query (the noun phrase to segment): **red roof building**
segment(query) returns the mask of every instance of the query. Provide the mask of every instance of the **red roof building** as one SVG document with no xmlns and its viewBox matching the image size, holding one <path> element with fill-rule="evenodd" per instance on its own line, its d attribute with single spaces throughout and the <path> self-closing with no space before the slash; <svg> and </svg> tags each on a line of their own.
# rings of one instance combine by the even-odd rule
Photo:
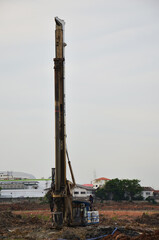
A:
<svg viewBox="0 0 159 240">
<path fill-rule="evenodd" d="M 93 187 L 93 184 L 83 184 L 83 186 L 89 187 Z"/>
<path fill-rule="evenodd" d="M 104 177 L 102 177 L 100 178 L 94 179 L 97 181 L 101 181 L 102 180 L 107 181 L 112 180 Z"/>
<path fill-rule="evenodd" d="M 104 177 L 100 177 L 102 178 L 98 178 L 92 181 L 94 189 L 95 188 L 96 189 L 103 186 L 106 182 L 112 180 Z"/>
</svg>

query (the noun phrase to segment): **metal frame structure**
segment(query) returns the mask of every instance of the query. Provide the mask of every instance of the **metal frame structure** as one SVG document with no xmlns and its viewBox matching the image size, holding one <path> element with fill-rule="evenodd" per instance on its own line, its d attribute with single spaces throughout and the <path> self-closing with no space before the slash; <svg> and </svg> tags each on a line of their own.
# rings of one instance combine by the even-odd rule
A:
<svg viewBox="0 0 159 240">
<path fill-rule="evenodd" d="M 52 204 L 55 210 L 53 214 L 53 219 L 55 227 L 62 227 L 65 222 L 68 225 L 73 224 L 73 221 L 78 224 L 83 225 L 88 224 L 88 219 L 89 214 L 90 203 L 81 201 L 73 201 L 72 191 L 76 184 L 71 164 L 66 146 L 66 136 L 65 113 L 65 78 L 64 74 L 65 60 L 64 49 L 66 45 L 64 41 L 64 30 L 65 22 L 57 17 L 55 19 L 56 24 L 55 37 L 55 51 L 56 56 L 54 60 L 54 69 L 55 101 L 55 169 L 52 169 Z M 68 160 L 68 164 L 72 179 L 72 183 L 66 179 L 66 156 Z"/>
</svg>

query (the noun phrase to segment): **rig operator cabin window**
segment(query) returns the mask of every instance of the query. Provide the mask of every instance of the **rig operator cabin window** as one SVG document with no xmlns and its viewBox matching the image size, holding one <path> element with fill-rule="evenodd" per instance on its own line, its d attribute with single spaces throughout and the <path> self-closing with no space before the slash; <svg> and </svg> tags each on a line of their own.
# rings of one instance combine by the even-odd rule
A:
<svg viewBox="0 0 159 240">
<path fill-rule="evenodd" d="M 80 193 L 76 191 L 75 193 L 74 191 L 74 194 L 78 194 Z"/>
<path fill-rule="evenodd" d="M 81 194 L 86 194 L 86 192 L 82 191 Z"/>
</svg>

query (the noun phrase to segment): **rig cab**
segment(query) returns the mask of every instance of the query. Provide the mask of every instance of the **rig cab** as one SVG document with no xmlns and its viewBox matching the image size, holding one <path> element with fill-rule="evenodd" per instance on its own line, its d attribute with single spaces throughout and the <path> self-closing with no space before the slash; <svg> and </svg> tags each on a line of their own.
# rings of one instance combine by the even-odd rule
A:
<svg viewBox="0 0 159 240">
<path fill-rule="evenodd" d="M 73 224 L 76 225 L 80 225 L 84 226 L 88 225 L 95 224 L 99 223 L 99 212 L 97 211 L 92 211 L 91 208 L 90 203 L 87 201 L 74 200 L 72 206 L 73 204 Z"/>
</svg>

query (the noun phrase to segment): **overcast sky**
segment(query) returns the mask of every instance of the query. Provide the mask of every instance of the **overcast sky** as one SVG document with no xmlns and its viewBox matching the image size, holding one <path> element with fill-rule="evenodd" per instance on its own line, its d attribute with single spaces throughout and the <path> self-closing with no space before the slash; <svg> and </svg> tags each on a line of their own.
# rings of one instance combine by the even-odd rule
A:
<svg viewBox="0 0 159 240">
<path fill-rule="evenodd" d="M 65 20 L 66 62 L 66 103 L 67 145 L 77 183 L 89 183 L 96 177 L 140 179 L 143 186 L 151 186 L 159 190 L 159 0 L 82 0 L 78 1 L 70 0 L 0 0 L 0 170 L 19 171 L 28 172 L 38 177 L 47 177 L 51 175 L 51 167 L 54 167 L 54 139 L 55 135 L 54 126 L 54 80 L 53 59 L 55 55 L 54 45 L 55 29 L 54 16 Z"/>
</svg>

